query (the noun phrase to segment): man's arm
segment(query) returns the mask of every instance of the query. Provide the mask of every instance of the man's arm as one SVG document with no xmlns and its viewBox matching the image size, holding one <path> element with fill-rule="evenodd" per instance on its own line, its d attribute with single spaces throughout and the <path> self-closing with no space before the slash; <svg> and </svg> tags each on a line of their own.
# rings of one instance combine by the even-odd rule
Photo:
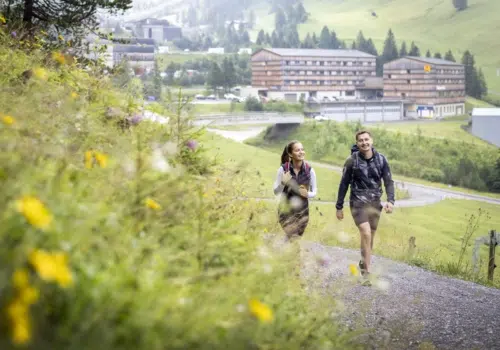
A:
<svg viewBox="0 0 500 350">
<path fill-rule="evenodd" d="M 387 160 L 384 155 L 383 160 L 383 165 L 382 174 L 388 202 L 389 202 L 394 205 L 395 201 L 395 192 L 394 183 L 390 169 L 390 167 Z"/>
<path fill-rule="evenodd" d="M 349 157 L 346 161 L 343 168 L 342 177 L 339 186 L 337 199 L 336 208 L 338 210 L 342 210 L 343 208 L 344 200 L 351 181 L 352 176 L 352 172 L 353 162 L 352 157 Z"/>
</svg>

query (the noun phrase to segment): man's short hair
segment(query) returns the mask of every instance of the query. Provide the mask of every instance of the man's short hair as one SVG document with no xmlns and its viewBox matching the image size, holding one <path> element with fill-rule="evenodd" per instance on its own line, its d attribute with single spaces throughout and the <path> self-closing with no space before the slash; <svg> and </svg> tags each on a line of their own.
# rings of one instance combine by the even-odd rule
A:
<svg viewBox="0 0 500 350">
<path fill-rule="evenodd" d="M 356 141 L 358 141 L 358 136 L 362 134 L 367 134 L 371 137 L 372 137 L 371 133 L 369 131 L 365 130 L 361 130 L 357 132 L 355 136 Z"/>
</svg>

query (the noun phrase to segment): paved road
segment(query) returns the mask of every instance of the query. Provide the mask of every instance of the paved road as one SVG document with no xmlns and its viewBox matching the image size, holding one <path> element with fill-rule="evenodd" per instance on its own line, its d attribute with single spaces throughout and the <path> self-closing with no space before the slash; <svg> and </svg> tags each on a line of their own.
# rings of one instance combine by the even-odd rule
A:
<svg viewBox="0 0 500 350">
<path fill-rule="evenodd" d="M 449 189 L 443 189 L 414 183 L 395 180 L 395 184 L 398 188 L 407 190 L 412 198 L 396 201 L 396 207 L 415 207 L 433 204 L 448 198 L 452 199 L 473 200 L 487 203 L 500 205 L 500 199 L 472 194 L 467 194 Z M 241 142 L 249 138 L 255 137 L 263 131 L 266 127 L 255 127 L 242 131 L 231 131 L 215 129 L 206 129 L 209 131 L 230 139 Z M 341 172 L 342 168 L 338 166 L 311 161 L 310 164 L 315 167 L 319 167 Z M 257 198 L 261 200 L 275 200 L 270 198 Z M 333 202 L 323 202 L 321 203 L 334 204 Z"/>
</svg>

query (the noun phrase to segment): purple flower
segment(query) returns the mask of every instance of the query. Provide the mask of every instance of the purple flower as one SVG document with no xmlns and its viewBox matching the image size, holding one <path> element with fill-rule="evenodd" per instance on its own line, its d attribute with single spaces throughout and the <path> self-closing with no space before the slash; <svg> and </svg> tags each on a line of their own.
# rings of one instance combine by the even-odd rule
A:
<svg viewBox="0 0 500 350">
<path fill-rule="evenodd" d="M 136 125 L 140 123 L 142 120 L 142 116 L 138 114 L 134 115 L 130 120 L 130 121 L 132 125 Z"/>
<path fill-rule="evenodd" d="M 15 38 L 16 36 L 17 38 L 17 34 L 14 30 L 12 33 L 11 31 L 11 36 Z"/>
<path fill-rule="evenodd" d="M 189 140 L 188 142 L 187 140 L 186 146 L 193 151 L 196 149 L 198 144 L 196 140 Z"/>
</svg>

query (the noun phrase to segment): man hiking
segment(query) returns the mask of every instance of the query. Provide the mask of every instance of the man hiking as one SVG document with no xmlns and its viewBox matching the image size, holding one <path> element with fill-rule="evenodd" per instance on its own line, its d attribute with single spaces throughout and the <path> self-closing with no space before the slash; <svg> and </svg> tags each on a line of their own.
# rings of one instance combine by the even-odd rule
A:
<svg viewBox="0 0 500 350">
<path fill-rule="evenodd" d="M 336 215 L 339 220 L 344 219 L 343 209 L 344 199 L 350 184 L 351 188 L 349 204 L 354 221 L 360 232 L 361 244 L 361 258 L 359 265 L 362 274 L 366 279 L 364 284 L 370 285 L 368 278 L 371 265 L 371 254 L 373 247 L 373 242 L 382 209 L 389 213 L 393 212 L 394 198 L 394 184 L 387 159 L 373 148 L 373 139 L 368 131 L 363 130 L 356 133 L 356 144 L 353 148 L 351 156 L 345 162 L 339 187 L 336 208 Z M 387 195 L 387 203 L 382 207 L 381 198 L 383 193 L 381 183 L 383 179 Z"/>
</svg>

